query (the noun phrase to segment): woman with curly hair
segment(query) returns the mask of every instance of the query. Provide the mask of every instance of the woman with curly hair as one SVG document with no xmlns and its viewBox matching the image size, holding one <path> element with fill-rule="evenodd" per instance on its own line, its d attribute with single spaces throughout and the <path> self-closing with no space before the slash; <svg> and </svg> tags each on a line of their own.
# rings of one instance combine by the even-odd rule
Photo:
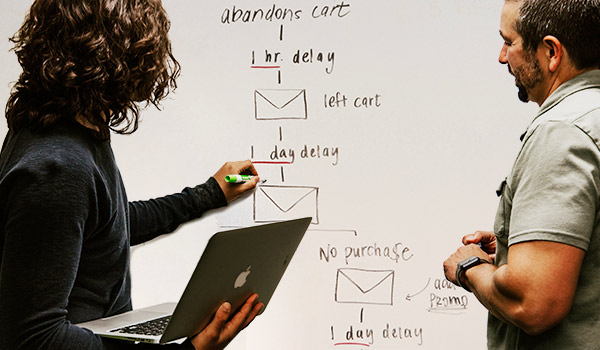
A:
<svg viewBox="0 0 600 350">
<path fill-rule="evenodd" d="M 0 349 L 133 349 L 158 346 L 103 339 L 74 324 L 131 310 L 131 285 L 129 271 L 130 247 L 174 230 L 181 224 L 199 217 L 208 210 L 225 205 L 256 186 L 258 179 L 238 186 L 225 183 L 224 176 L 230 173 L 248 173 L 257 175 L 250 161 L 226 163 L 216 174 L 204 183 L 175 194 L 147 201 L 129 202 L 112 151 L 110 141 L 111 132 L 130 133 L 137 130 L 140 104 L 157 106 L 175 86 L 180 67 L 172 54 L 168 33 L 170 24 L 160 0 L 35 0 L 20 30 L 11 38 L 22 72 L 11 93 L 5 111 L 9 129 L 0 154 Z M 169 348 L 194 349 L 221 349 L 255 317 L 262 305 L 253 295 L 238 313 L 232 315 L 230 304 L 223 304 L 210 324 L 199 334 L 181 344 L 163 345 Z"/>
</svg>

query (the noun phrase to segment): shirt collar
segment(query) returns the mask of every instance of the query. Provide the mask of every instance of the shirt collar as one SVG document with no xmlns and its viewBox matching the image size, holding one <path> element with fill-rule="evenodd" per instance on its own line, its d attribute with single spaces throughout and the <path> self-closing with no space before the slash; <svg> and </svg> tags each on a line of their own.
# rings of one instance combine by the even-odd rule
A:
<svg viewBox="0 0 600 350">
<path fill-rule="evenodd" d="M 569 96 L 577 92 L 587 89 L 600 87 L 600 70 L 591 70 L 578 75 L 577 76 L 562 84 L 547 98 L 541 106 L 538 112 L 527 129 L 527 131 L 521 136 L 521 140 L 523 140 L 526 134 L 532 130 L 543 121 L 542 116 Z"/>
</svg>

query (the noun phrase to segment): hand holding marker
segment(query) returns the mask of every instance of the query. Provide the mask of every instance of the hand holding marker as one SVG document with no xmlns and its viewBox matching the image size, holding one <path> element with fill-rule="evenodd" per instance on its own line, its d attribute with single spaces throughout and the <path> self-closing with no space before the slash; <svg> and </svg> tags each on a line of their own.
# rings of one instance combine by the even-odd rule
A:
<svg viewBox="0 0 600 350">
<path fill-rule="evenodd" d="M 231 183 L 242 183 L 248 181 L 249 181 L 255 176 L 253 175 L 226 175 L 225 178 L 226 182 Z M 266 181 L 266 180 L 262 180 L 261 183 L 267 182 Z"/>
</svg>

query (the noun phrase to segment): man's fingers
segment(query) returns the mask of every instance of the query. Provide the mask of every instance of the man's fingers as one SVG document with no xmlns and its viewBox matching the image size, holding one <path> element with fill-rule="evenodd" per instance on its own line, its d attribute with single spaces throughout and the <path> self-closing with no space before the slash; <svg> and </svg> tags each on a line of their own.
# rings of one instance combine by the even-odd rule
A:
<svg viewBox="0 0 600 350">
<path fill-rule="evenodd" d="M 462 240 L 463 245 L 467 245 L 473 243 L 475 239 L 473 234 L 468 234 L 470 235 L 465 235 Z"/>
<path fill-rule="evenodd" d="M 462 242 L 464 245 L 473 244 L 481 244 L 483 245 L 494 241 L 495 237 L 493 233 L 494 232 L 482 231 L 477 231 L 473 233 L 466 235 L 463 237 Z"/>
</svg>

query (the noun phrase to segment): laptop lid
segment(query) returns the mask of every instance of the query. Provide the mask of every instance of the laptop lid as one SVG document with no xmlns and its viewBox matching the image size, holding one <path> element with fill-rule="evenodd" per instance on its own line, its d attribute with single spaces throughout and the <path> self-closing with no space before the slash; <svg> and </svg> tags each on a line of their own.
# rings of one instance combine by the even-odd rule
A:
<svg viewBox="0 0 600 350">
<path fill-rule="evenodd" d="M 211 237 L 183 294 L 160 341 L 163 343 L 197 334 L 208 324 L 221 304 L 226 301 L 230 302 L 234 311 L 240 308 L 248 297 L 255 293 L 259 294 L 259 299 L 264 305 L 261 314 L 265 309 L 312 220 L 309 216 L 308 218 L 299 219 L 218 232 Z"/>
<path fill-rule="evenodd" d="M 230 302 L 234 311 L 238 310 L 250 295 L 257 293 L 264 306 L 260 313 L 265 309 L 308 227 L 312 218 L 299 219 L 218 232 L 211 237 L 178 303 L 167 303 L 128 312 L 110 317 L 78 324 L 78 326 L 89 329 L 101 336 L 125 340 L 155 343 L 163 343 L 192 336 L 200 332 L 210 321 L 221 304 L 226 301 Z M 133 325 L 170 315 L 170 321 L 162 334 L 154 335 L 148 334 L 130 333 L 126 330 Z"/>
</svg>

